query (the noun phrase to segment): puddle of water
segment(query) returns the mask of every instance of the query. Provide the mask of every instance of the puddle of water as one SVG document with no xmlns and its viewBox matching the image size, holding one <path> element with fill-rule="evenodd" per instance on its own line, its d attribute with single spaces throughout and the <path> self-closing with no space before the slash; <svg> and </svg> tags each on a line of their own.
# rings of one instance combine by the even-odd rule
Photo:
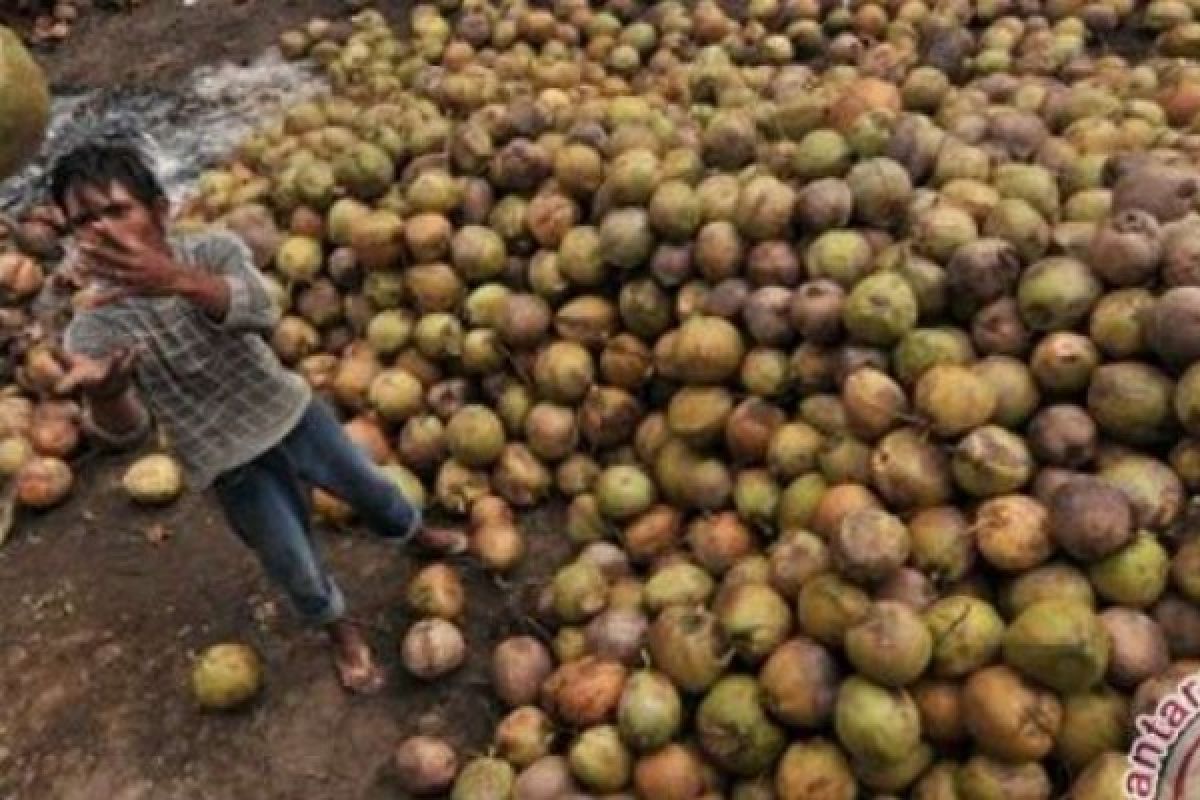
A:
<svg viewBox="0 0 1200 800">
<path fill-rule="evenodd" d="M 326 91 L 329 86 L 311 63 L 285 61 L 274 47 L 245 67 L 231 63 L 197 68 L 177 91 L 114 88 L 55 96 L 53 100 L 47 139 L 40 158 L 18 175 L 0 185 L 0 208 L 15 210 L 36 199 L 40 178 L 52 156 L 93 126 L 131 128 L 144 132 L 152 143 L 161 180 L 173 200 L 178 200 L 202 171 L 223 159 L 246 135 L 277 116 L 287 106 Z"/>
</svg>

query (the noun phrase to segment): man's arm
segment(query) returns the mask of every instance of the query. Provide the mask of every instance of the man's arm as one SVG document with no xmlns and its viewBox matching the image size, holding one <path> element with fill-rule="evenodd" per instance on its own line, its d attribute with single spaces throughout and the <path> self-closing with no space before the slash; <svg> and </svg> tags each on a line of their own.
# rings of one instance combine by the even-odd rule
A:
<svg viewBox="0 0 1200 800">
<path fill-rule="evenodd" d="M 227 330 L 269 333 L 279 321 L 280 313 L 271 296 L 264 276 L 254 264 L 251 250 L 235 235 L 222 232 L 210 236 L 202 241 L 197 253 L 198 269 L 187 270 L 182 276 L 178 294 L 205 311 L 208 317 Z"/>
</svg>

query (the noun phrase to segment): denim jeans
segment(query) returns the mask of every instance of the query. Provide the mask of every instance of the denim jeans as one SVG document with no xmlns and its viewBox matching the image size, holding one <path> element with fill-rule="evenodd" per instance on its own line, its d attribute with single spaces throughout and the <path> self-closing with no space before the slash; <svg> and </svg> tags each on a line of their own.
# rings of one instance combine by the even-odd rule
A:
<svg viewBox="0 0 1200 800">
<path fill-rule="evenodd" d="M 421 524 L 421 513 L 346 434 L 336 417 L 321 399 L 314 399 L 293 430 L 277 445 L 246 464 L 223 473 L 214 482 L 215 495 L 232 529 L 256 554 L 268 575 L 286 592 L 299 615 L 309 624 L 322 625 L 340 618 L 346 611 L 344 596 L 320 558 L 311 527 L 311 488 L 317 486 L 349 504 L 377 535 L 403 544 L 415 533 Z"/>
</svg>

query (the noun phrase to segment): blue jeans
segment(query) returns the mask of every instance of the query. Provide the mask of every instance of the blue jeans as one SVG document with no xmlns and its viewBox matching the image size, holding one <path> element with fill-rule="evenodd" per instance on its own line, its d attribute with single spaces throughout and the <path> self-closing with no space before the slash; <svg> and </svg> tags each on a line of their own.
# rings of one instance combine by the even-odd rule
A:
<svg viewBox="0 0 1200 800">
<path fill-rule="evenodd" d="M 311 526 L 311 487 L 319 487 L 350 505 L 377 535 L 403 544 L 421 527 L 421 514 L 346 434 L 332 411 L 320 399 L 314 399 L 295 427 L 280 443 L 246 464 L 223 473 L 213 482 L 216 496 L 233 530 L 256 554 L 268 575 L 286 592 L 299 615 L 308 623 L 322 626 L 343 616 L 346 609 L 345 597 L 319 557 Z"/>
</svg>

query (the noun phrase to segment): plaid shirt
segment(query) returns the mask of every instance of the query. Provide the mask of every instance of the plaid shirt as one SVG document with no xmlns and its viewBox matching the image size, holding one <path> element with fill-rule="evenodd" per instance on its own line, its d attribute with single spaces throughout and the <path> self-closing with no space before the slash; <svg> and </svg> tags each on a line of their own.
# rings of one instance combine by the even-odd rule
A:
<svg viewBox="0 0 1200 800">
<path fill-rule="evenodd" d="M 192 489 L 205 489 L 221 473 L 250 461 L 282 440 L 304 413 L 312 393 L 305 379 L 281 365 L 265 338 L 280 317 L 247 246 L 232 233 L 211 232 L 169 240 L 177 262 L 220 275 L 229 283 L 230 302 L 226 317 L 217 323 L 200 308 L 178 297 L 132 298 L 100 308 L 77 312 L 64 333 L 64 349 L 98 358 L 118 347 L 143 347 L 134 374 L 141 395 L 184 467 Z M 133 445 L 147 434 L 149 420 L 125 437 L 107 435 L 88 420 L 88 432 L 110 445 L 118 447 Z"/>
</svg>

